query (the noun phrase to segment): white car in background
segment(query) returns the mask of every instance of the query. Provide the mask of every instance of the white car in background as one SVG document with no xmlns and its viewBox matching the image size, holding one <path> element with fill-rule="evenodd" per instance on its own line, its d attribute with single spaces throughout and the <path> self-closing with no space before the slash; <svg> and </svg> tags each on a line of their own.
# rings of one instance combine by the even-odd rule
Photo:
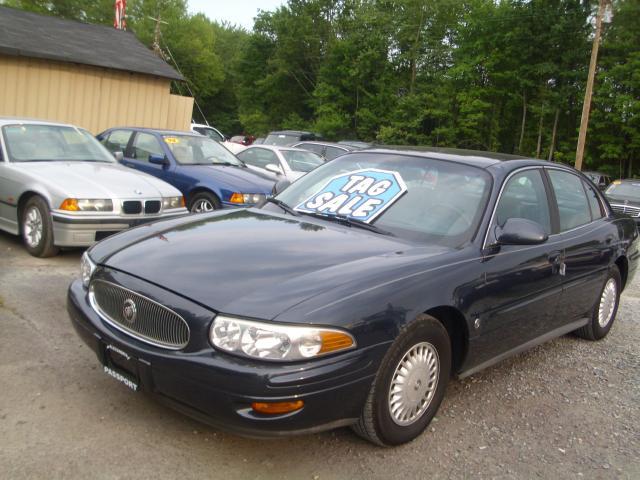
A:
<svg viewBox="0 0 640 480">
<path fill-rule="evenodd" d="M 224 146 L 234 154 L 238 153 L 246 148 L 244 145 L 237 143 L 229 141 L 226 136 L 222 134 L 219 130 L 211 126 L 205 124 L 191 123 L 191 131 L 205 136 L 220 143 Z"/>
<path fill-rule="evenodd" d="M 21 235 L 28 253 L 38 257 L 48 257 L 56 254 L 59 247 L 86 247 L 107 236 L 135 225 L 188 213 L 181 192 L 167 183 L 150 175 L 134 171 L 122 165 L 88 132 L 71 125 L 12 118 L 0 118 L 0 229 L 15 235 Z"/>
<path fill-rule="evenodd" d="M 325 159 L 318 154 L 297 148 L 265 145 L 247 146 L 242 152 L 235 156 L 253 169 L 272 174 L 277 180 L 286 179 L 292 182 L 324 163 Z"/>
</svg>

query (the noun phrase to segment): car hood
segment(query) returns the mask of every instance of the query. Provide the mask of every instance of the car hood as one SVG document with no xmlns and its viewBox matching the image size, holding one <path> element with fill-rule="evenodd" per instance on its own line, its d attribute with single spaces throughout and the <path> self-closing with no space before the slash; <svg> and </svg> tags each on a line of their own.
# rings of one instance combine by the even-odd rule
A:
<svg viewBox="0 0 640 480">
<path fill-rule="evenodd" d="M 272 214 L 256 209 L 244 209 L 191 216 L 182 219 L 155 223 L 111 237 L 93 247 L 90 254 L 97 263 L 125 272 L 163 287 L 219 312 L 256 318 L 272 319 L 289 308 L 313 296 L 346 283 L 353 287 L 355 282 L 366 280 L 373 270 L 385 264 L 385 257 L 394 257 L 412 245 L 394 238 L 340 225 L 298 217 Z M 434 247 L 422 247 L 427 255 L 435 255 L 449 249 Z"/>
<path fill-rule="evenodd" d="M 94 162 L 71 162 L 58 161 L 54 162 L 27 162 L 15 164 L 18 169 L 45 185 L 59 190 L 65 195 L 76 198 L 140 198 L 176 196 L 182 195 L 179 191 L 165 182 L 150 175 L 135 171 L 116 163 Z"/>
<path fill-rule="evenodd" d="M 636 197 L 623 196 L 619 195 L 605 195 L 608 201 L 613 204 L 619 204 L 640 207 L 640 198 Z"/>
<path fill-rule="evenodd" d="M 205 184 L 207 180 L 214 182 L 219 185 L 220 183 L 224 184 L 227 189 L 234 191 L 240 190 L 240 193 L 261 193 L 270 195 L 272 191 L 275 180 L 268 175 L 242 167 L 220 165 L 216 166 L 202 165 L 181 166 L 195 177 L 200 178 Z"/>
</svg>

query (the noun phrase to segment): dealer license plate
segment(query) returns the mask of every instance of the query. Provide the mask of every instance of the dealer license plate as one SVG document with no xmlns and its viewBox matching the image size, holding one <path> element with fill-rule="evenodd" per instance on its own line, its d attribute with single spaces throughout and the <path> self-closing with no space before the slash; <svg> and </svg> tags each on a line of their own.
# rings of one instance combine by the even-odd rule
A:
<svg viewBox="0 0 640 480">
<path fill-rule="evenodd" d="M 121 349 L 108 343 L 105 347 L 105 363 L 103 366 L 103 370 L 106 374 L 119 381 L 134 391 L 139 390 L 139 384 L 137 370 L 137 360 Z"/>
</svg>

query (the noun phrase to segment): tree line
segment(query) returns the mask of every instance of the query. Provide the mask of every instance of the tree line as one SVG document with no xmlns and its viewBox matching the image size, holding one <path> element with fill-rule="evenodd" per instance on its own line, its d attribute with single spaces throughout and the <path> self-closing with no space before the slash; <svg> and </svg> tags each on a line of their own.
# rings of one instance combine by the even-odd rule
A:
<svg viewBox="0 0 640 480">
<path fill-rule="evenodd" d="M 159 43 L 169 63 L 175 62 L 189 82 L 172 85 L 176 93 L 193 94 L 201 110 L 194 109 L 195 121 L 207 120 L 224 132 L 260 135 L 282 128 L 313 130 L 330 139 L 358 139 L 389 144 L 429 145 L 506 152 L 573 164 L 592 43 L 597 0 L 292 0 L 272 11 L 259 11 L 252 32 L 227 23 L 217 23 L 200 14 L 189 14 L 186 0 L 128 0 L 127 26 L 148 46 L 154 45 L 156 18 L 162 19 Z M 586 167 L 625 177 L 640 169 L 640 0 L 613 0 L 613 21 L 605 26 L 601 45 L 586 148 Z M 113 23 L 113 0 L 4 0 L 5 5 L 95 23 Z"/>
</svg>

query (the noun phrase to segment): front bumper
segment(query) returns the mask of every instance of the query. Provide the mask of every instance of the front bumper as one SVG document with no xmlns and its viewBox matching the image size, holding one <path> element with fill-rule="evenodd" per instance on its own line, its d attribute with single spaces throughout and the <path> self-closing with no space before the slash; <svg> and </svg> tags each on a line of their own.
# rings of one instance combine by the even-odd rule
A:
<svg viewBox="0 0 640 480">
<path fill-rule="evenodd" d="M 384 344 L 313 361 L 293 364 L 282 364 L 253 361 L 218 352 L 210 347 L 186 347 L 184 351 L 170 351 L 148 345 L 111 327 L 101 320 L 89 304 L 86 291 L 77 279 L 69 286 L 67 307 L 73 326 L 81 338 L 96 354 L 101 363 L 111 369 L 116 368 L 111 361 L 119 350 L 132 357 L 135 366 L 132 370 L 121 372 L 129 378 L 134 378 L 141 390 L 152 395 L 161 402 L 200 421 L 241 435 L 255 437 L 271 437 L 314 432 L 351 424 L 359 417 L 381 359 L 388 346 Z M 271 402 L 294 400 L 304 400 L 304 408 L 294 412 L 280 415 L 265 415 L 256 413 L 250 408 L 251 402 Z M 214 313 L 210 312 L 207 323 L 191 329 L 192 335 L 206 335 Z M 203 319 L 203 311 L 196 311 L 196 317 Z"/>
<path fill-rule="evenodd" d="M 159 220 L 174 218 L 184 215 L 188 213 L 186 209 L 179 212 L 155 215 L 137 216 L 129 218 L 121 216 L 113 217 L 79 217 L 71 215 L 66 215 L 55 212 L 52 214 L 54 238 L 54 242 L 56 246 L 65 247 L 85 247 L 93 245 L 96 242 L 110 235 L 129 228 Z"/>
</svg>

